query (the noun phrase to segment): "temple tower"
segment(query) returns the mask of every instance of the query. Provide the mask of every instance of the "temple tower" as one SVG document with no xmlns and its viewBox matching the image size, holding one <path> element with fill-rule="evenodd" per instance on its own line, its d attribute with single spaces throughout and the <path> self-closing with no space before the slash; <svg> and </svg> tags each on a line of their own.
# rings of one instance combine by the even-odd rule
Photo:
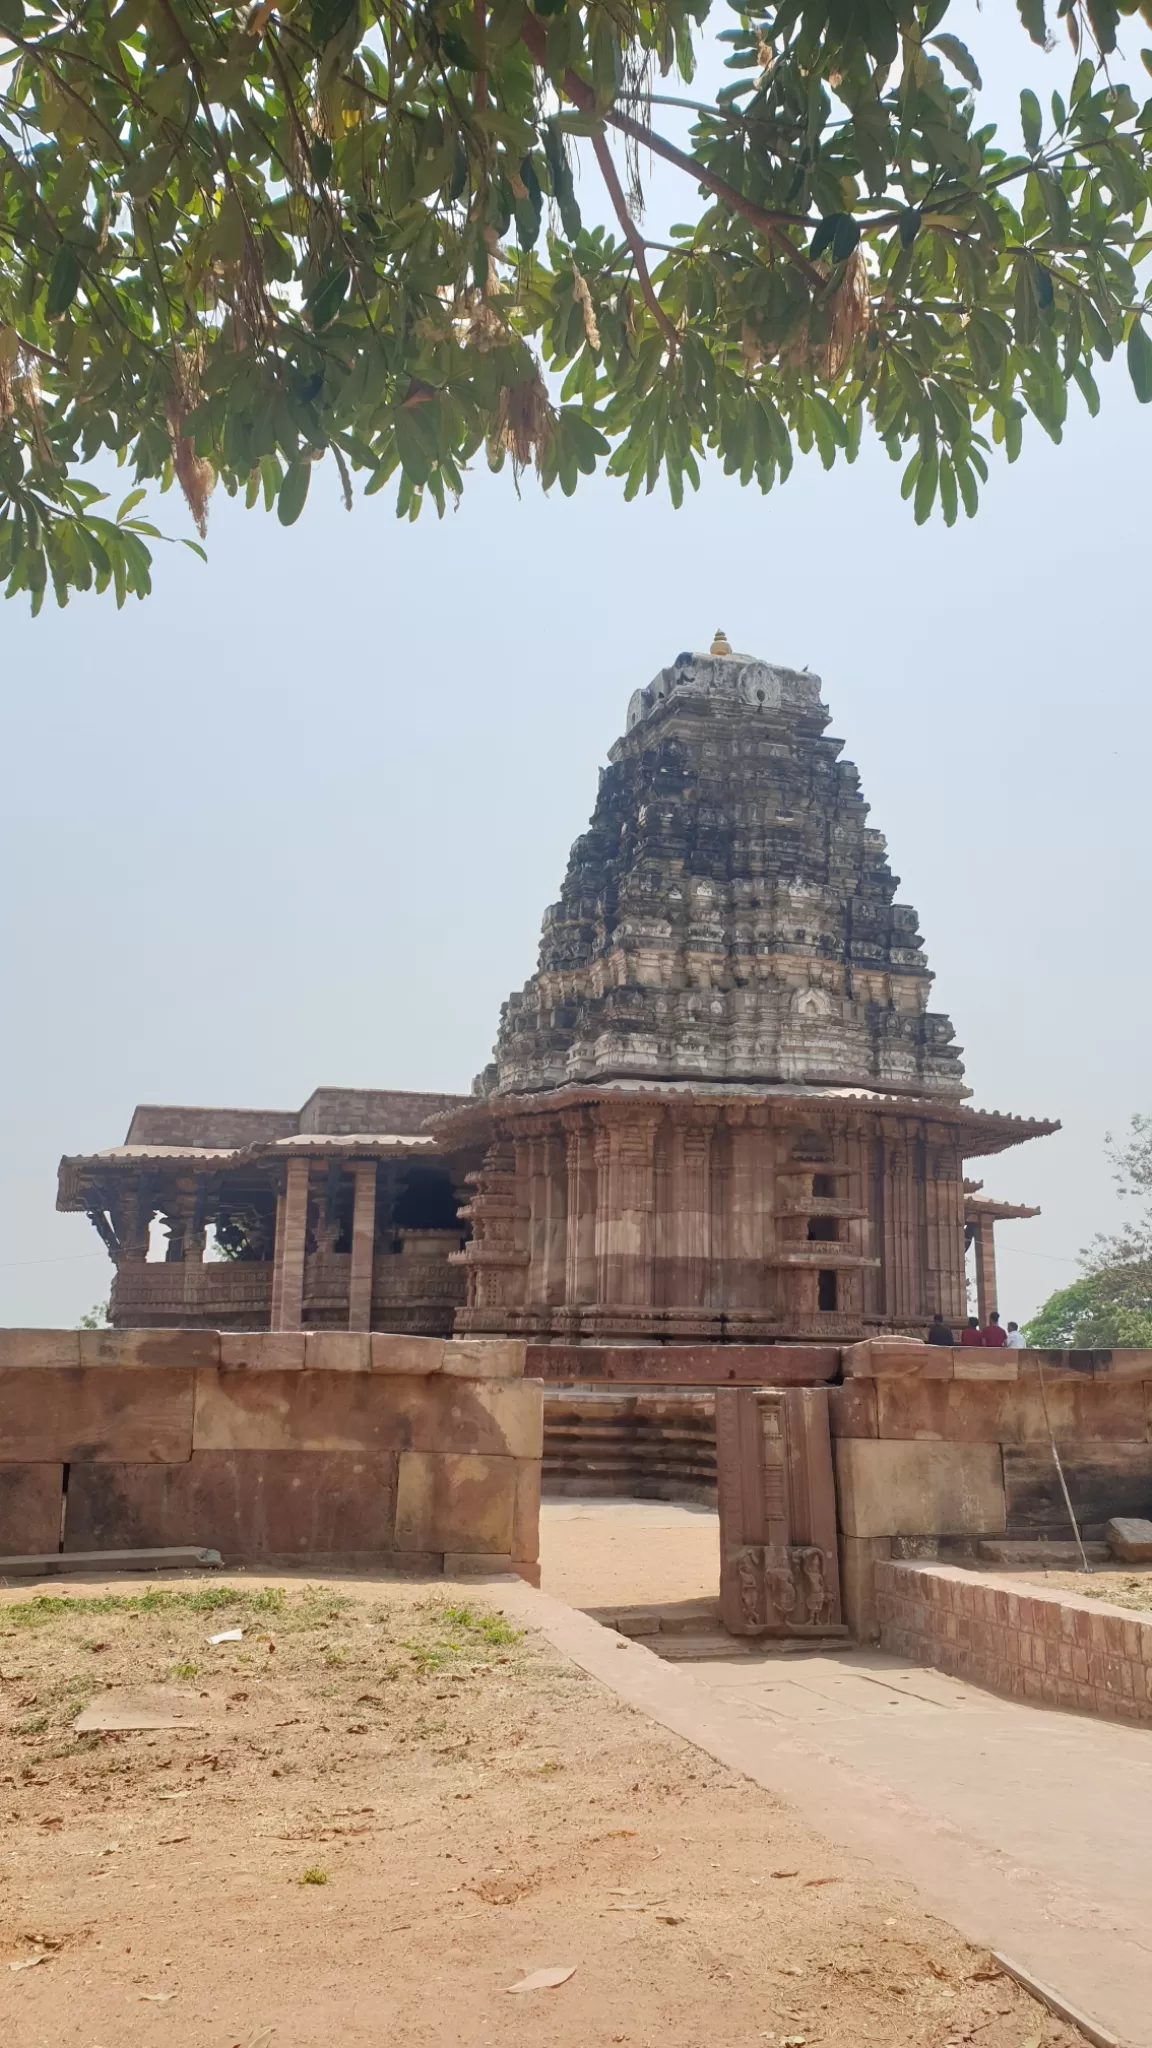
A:
<svg viewBox="0 0 1152 2048">
<path fill-rule="evenodd" d="M 965 1311 L 963 1161 L 1054 1127 L 971 1111 L 950 1020 L 929 1008 L 931 981 L 913 910 L 894 901 L 898 886 L 841 741 L 830 737 L 818 677 L 734 653 L 720 633 L 707 654 L 684 653 L 630 698 L 625 735 L 611 748 L 589 828 L 574 844 L 559 900 L 545 914 L 537 973 L 503 1008 L 493 1062 L 474 1085 L 476 1103 L 445 1120 L 442 1137 L 487 1146 L 470 1205 L 469 1294 L 456 1328 L 518 1331 L 540 1338 L 763 1339 L 922 1329 L 935 1308 L 957 1318 Z"/>
</svg>

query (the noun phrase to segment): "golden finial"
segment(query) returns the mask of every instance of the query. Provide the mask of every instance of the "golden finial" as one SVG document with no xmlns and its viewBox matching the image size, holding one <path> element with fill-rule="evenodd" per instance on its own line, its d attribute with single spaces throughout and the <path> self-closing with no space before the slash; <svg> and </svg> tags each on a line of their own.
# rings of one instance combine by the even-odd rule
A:
<svg viewBox="0 0 1152 2048">
<path fill-rule="evenodd" d="M 723 629 L 717 629 L 716 633 L 709 651 L 712 656 L 722 656 L 731 655 L 732 650 L 726 635 Z"/>
</svg>

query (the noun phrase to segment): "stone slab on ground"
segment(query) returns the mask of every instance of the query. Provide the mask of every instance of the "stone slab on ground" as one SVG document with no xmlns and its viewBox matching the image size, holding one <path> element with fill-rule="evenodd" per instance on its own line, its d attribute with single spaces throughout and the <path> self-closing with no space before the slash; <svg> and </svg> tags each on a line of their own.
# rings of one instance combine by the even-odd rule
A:
<svg viewBox="0 0 1152 2048">
<path fill-rule="evenodd" d="M 57 1552 L 35 1555 L 0 1556 L 0 1581 L 16 1578 L 67 1577 L 116 1572 L 200 1571 L 223 1568 L 219 1550 L 186 1546 L 135 1550 L 107 1550 L 75 1553 Z"/>
<path fill-rule="evenodd" d="M 992 1539 L 978 1542 L 977 1555 L 983 1561 L 1018 1568 L 1044 1566 L 1059 1570 L 1076 1569 L 1081 1566 L 1081 1550 L 1074 1541 L 1064 1542 L 1040 1539 Z M 1089 1562 L 1106 1563 L 1109 1553 L 1107 1543 L 1088 1542 L 1083 1545 L 1083 1551 Z"/>
<path fill-rule="evenodd" d="M 1152 1561 L 1152 1521 L 1136 1517 L 1117 1517 L 1109 1521 L 1105 1529 L 1105 1543 L 1112 1555 L 1122 1562 L 1146 1563 Z"/>
</svg>

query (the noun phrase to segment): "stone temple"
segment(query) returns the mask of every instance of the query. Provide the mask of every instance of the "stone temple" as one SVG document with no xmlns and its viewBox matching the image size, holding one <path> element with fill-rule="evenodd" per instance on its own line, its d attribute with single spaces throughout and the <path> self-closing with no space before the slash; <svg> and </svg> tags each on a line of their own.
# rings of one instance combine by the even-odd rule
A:
<svg viewBox="0 0 1152 2048">
<path fill-rule="evenodd" d="M 611 748 L 590 824 L 574 845 L 558 901 L 546 912 L 537 972 L 504 1006 L 493 1059 L 466 1097 L 320 1088 L 300 1112 L 139 1107 L 123 1146 L 61 1161 L 59 1208 L 88 1211 L 116 1265 L 110 1316 L 116 1325 L 296 1329 L 308 1327 L 528 1337 L 538 1344 L 742 1342 L 922 1333 L 934 1309 L 956 1322 L 966 1314 L 965 1245 L 975 1237 L 981 1316 L 995 1305 L 994 1220 L 1037 1212 L 982 1199 L 964 1164 L 1058 1127 L 971 1107 L 950 1019 L 935 1009 L 915 911 L 895 900 L 898 884 L 813 676 L 734 653 L 721 633 L 707 654 L 683 653 L 630 699 L 625 735 Z"/>
</svg>

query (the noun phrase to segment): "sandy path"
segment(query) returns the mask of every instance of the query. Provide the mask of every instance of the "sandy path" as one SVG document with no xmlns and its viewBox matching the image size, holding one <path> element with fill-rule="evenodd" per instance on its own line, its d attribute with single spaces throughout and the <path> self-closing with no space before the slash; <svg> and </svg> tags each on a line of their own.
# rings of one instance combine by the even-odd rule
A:
<svg viewBox="0 0 1152 2048">
<path fill-rule="evenodd" d="M 544 1500 L 541 1512 L 541 1588 L 572 1606 L 602 1609 L 617 1604 L 665 1604 L 718 1596 L 719 1532 L 716 1512 L 689 1505 L 623 1500 L 600 1501 Z"/>
</svg>

